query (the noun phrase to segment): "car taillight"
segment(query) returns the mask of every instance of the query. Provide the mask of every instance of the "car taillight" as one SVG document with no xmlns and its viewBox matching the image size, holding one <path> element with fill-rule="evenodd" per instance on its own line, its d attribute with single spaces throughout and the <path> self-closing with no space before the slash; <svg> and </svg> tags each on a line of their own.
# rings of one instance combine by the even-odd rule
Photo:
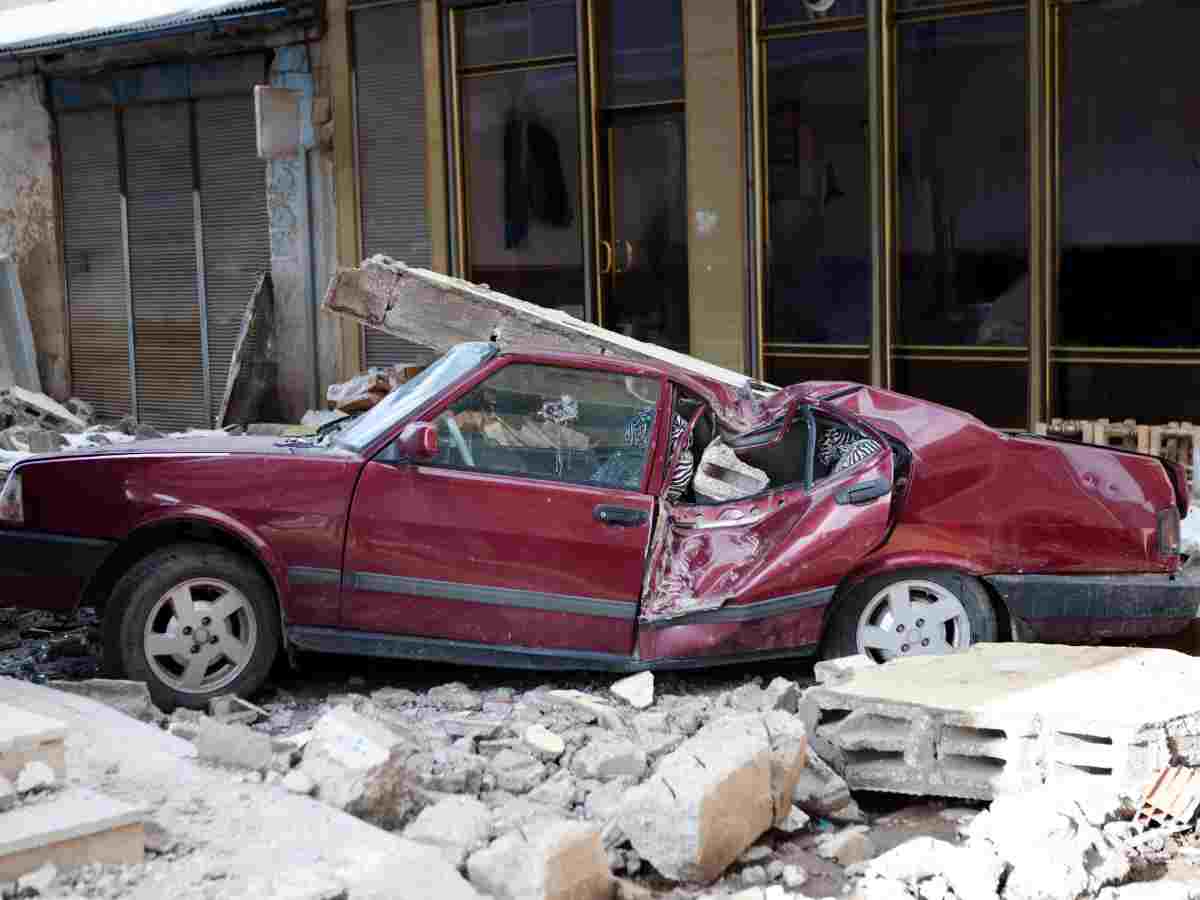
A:
<svg viewBox="0 0 1200 900">
<path fill-rule="evenodd" d="M 24 520 L 24 511 L 21 482 L 21 478 L 18 472 L 12 471 L 8 476 L 0 493 L 0 523 L 9 523 L 22 524 Z"/>
<path fill-rule="evenodd" d="M 1176 508 L 1172 507 L 1158 511 L 1157 519 L 1158 545 L 1159 554 L 1165 557 L 1178 556 L 1181 551 L 1181 524 L 1179 512 Z"/>
</svg>

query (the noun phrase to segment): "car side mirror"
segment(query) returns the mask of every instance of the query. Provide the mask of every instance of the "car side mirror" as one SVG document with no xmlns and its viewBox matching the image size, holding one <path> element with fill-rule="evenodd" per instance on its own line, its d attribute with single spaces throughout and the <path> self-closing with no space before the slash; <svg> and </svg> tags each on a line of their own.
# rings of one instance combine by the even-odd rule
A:
<svg viewBox="0 0 1200 900">
<path fill-rule="evenodd" d="M 422 462 L 430 460 L 437 456 L 439 447 L 438 435 L 435 426 L 428 422 L 417 422 L 406 425 L 397 442 L 398 449 L 404 458 L 416 462 Z"/>
</svg>

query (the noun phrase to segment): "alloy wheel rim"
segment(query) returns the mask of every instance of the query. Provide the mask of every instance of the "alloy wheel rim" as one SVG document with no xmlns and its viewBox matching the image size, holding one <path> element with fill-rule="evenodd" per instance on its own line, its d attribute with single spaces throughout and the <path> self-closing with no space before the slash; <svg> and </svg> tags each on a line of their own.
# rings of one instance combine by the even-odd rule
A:
<svg viewBox="0 0 1200 900">
<path fill-rule="evenodd" d="M 857 652 L 870 656 L 878 662 L 913 656 L 943 655 L 964 650 L 972 644 L 971 625 L 961 601 L 950 591 L 934 582 L 919 580 L 905 580 L 893 584 L 878 592 L 867 605 L 860 617 L 857 629 Z"/>
<path fill-rule="evenodd" d="M 154 605 L 144 627 L 143 645 L 145 657 L 155 676 L 172 689 L 184 694 L 205 694 L 222 689 L 235 680 L 249 664 L 258 640 L 258 625 L 253 609 L 245 595 L 229 583 L 219 579 L 199 578 L 184 581 L 167 591 Z"/>
</svg>

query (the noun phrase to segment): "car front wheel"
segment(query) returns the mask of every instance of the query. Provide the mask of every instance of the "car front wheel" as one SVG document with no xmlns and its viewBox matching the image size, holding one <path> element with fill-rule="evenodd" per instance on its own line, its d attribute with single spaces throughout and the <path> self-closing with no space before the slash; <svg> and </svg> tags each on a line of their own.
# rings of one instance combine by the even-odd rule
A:
<svg viewBox="0 0 1200 900">
<path fill-rule="evenodd" d="M 152 553 L 130 569 L 115 586 L 105 616 L 105 664 L 111 674 L 145 682 L 157 706 L 168 711 L 178 706 L 203 708 L 211 698 L 225 694 L 247 695 L 263 685 L 281 643 L 272 587 L 249 560 L 222 548 L 203 544 L 177 544 Z"/>
<path fill-rule="evenodd" d="M 912 656 L 940 655 L 961 651 L 975 643 L 996 641 L 999 633 L 996 611 L 982 585 L 974 578 L 959 573 L 939 570 L 915 570 L 876 576 L 853 586 L 834 612 L 825 646 L 825 658 L 858 654 L 866 655 L 880 662 Z"/>
</svg>

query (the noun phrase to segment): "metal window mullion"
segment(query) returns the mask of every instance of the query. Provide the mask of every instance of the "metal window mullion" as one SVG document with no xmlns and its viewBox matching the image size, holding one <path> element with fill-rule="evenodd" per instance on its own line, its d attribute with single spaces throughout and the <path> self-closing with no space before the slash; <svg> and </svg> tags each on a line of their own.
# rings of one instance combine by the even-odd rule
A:
<svg viewBox="0 0 1200 900">
<path fill-rule="evenodd" d="M 127 318 L 127 344 L 131 413 L 135 419 L 140 419 L 136 356 L 136 335 L 132 289 L 132 274 L 128 198 L 128 167 L 124 135 L 124 112 L 118 108 L 114 112 L 114 123 L 117 138 L 120 194 L 120 206 L 122 241 L 122 258 L 125 281 L 125 310 Z"/>
<path fill-rule="evenodd" d="M 894 208 L 896 159 L 894 138 L 896 106 L 894 92 L 894 34 L 891 25 L 891 0 L 880 0 L 868 4 L 867 32 L 868 44 L 868 107 L 870 219 L 872 271 L 871 333 L 871 383 L 879 387 L 890 388 L 892 377 L 891 343 L 892 319 L 895 302 L 894 258 L 895 248 Z"/>
<path fill-rule="evenodd" d="M 196 288 L 199 307 L 201 358 L 205 412 L 205 420 L 211 423 L 215 423 L 211 379 L 208 300 L 203 219 L 196 116 L 196 103 L 192 99 L 189 104 L 190 149 L 193 178 L 192 188 L 194 245 L 196 262 Z"/>
</svg>

